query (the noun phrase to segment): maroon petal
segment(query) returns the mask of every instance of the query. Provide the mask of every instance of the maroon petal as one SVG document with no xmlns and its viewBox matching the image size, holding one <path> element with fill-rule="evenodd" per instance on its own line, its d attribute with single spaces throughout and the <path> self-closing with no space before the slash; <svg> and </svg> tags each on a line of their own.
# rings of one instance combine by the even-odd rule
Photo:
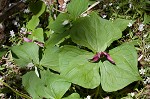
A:
<svg viewBox="0 0 150 99">
<path fill-rule="evenodd" d="M 27 32 L 28 34 L 32 34 L 32 32 Z"/>
<path fill-rule="evenodd" d="M 100 53 L 98 53 L 91 59 L 88 60 L 91 62 L 97 62 L 98 61 L 100 57 Z"/>
<path fill-rule="evenodd" d="M 44 43 L 37 41 L 34 42 L 34 43 L 41 47 L 44 47 Z"/>
<path fill-rule="evenodd" d="M 107 60 L 114 64 L 115 64 L 115 63 L 108 53 L 104 52 L 102 53 L 106 56 Z"/>
<path fill-rule="evenodd" d="M 32 40 L 25 37 L 23 37 L 23 40 L 26 42 L 32 42 Z"/>
<path fill-rule="evenodd" d="M 115 63 L 108 53 L 104 52 L 100 52 L 98 53 L 91 59 L 88 60 L 91 62 L 98 62 L 100 58 L 105 57 L 106 57 L 108 61 L 109 61 L 113 64 L 115 64 Z"/>
<path fill-rule="evenodd" d="M 111 57 L 109 56 L 107 56 L 108 61 L 109 61 L 114 64 L 115 64 L 115 63 Z"/>
</svg>

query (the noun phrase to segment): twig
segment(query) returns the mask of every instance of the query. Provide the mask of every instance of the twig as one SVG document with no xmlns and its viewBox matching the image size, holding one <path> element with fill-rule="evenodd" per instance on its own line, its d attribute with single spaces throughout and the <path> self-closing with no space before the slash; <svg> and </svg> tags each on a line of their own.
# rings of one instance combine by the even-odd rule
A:
<svg viewBox="0 0 150 99">
<path fill-rule="evenodd" d="M 96 2 L 90 6 L 87 10 L 82 13 L 81 16 L 88 11 L 100 3 L 100 1 L 98 1 Z"/>
<path fill-rule="evenodd" d="M 0 83 L 1 83 L 12 90 L 14 92 L 18 95 L 27 99 L 33 99 L 27 95 L 20 92 L 16 90 L 11 87 L 6 83 L 1 80 L 0 79 Z"/>
<path fill-rule="evenodd" d="M 52 8 L 55 10 L 61 13 L 66 13 L 63 11 L 57 10 L 56 8 Z"/>
</svg>

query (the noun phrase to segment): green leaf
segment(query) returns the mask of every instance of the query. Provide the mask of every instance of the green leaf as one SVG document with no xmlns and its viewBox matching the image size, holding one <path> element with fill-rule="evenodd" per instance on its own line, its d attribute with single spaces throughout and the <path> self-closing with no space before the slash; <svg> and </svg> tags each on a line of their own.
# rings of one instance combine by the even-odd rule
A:
<svg viewBox="0 0 150 99">
<path fill-rule="evenodd" d="M 39 22 L 39 18 L 36 16 L 32 16 L 32 19 L 27 23 L 26 27 L 30 30 L 34 31 L 34 29 L 38 26 Z"/>
<path fill-rule="evenodd" d="M 73 26 L 70 32 L 71 33 L 71 37 L 74 42 L 83 46 L 85 46 L 94 51 L 95 52 L 105 51 L 106 48 L 115 40 L 119 39 L 122 35 L 121 31 L 120 30 L 119 28 L 114 25 L 113 24 L 113 23 L 107 20 L 101 18 L 97 15 L 94 13 L 93 13 L 88 17 L 86 17 L 78 19 L 73 25 Z"/>
<path fill-rule="evenodd" d="M 51 25 L 54 21 L 53 16 L 49 16 L 48 19 L 48 26 L 45 28 L 51 29 Z M 61 13 L 57 16 L 58 19 L 58 17 Z"/>
<path fill-rule="evenodd" d="M 129 84 L 135 81 L 140 80 L 141 80 L 140 76 L 138 72 L 137 63 L 137 53 L 134 47 L 129 44 L 124 44 L 120 46 L 111 50 L 110 51 L 110 55 L 114 61 L 115 61 L 116 65 L 111 64 L 109 61 L 99 62 L 101 77 L 101 83 L 103 90 L 107 91 L 108 92 L 116 91 L 123 88 Z"/>
<path fill-rule="evenodd" d="M 42 97 L 38 96 L 36 90 L 41 87 L 41 89 L 43 89 L 41 85 L 43 85 L 41 79 L 40 81 L 40 77 L 39 79 L 36 74 L 34 73 L 36 72 L 31 71 L 33 72 L 29 72 L 22 76 L 22 84 L 26 90 L 32 97 L 34 99 L 42 99 Z M 47 97 L 49 96 L 44 92 L 46 91 L 41 90 L 41 94 L 44 94 L 46 98 Z M 35 82 L 36 80 L 36 84 Z"/>
<path fill-rule="evenodd" d="M 38 45 L 37 45 L 33 43 L 24 43 L 24 44 L 19 46 L 15 46 L 11 48 L 13 55 L 14 60 L 16 64 L 22 67 L 25 67 L 27 64 L 32 62 L 36 64 L 39 64 L 39 54 L 38 56 L 39 52 L 39 48 Z"/>
<path fill-rule="evenodd" d="M 45 46 L 53 46 L 58 43 L 58 42 L 64 38 L 69 35 L 69 31 L 67 31 L 63 33 L 56 33 L 52 34 L 52 37 L 47 40 L 45 44 Z"/>
<path fill-rule="evenodd" d="M 70 21 L 69 18 L 68 14 L 66 13 L 63 13 L 59 14 L 55 21 L 51 23 L 50 22 L 49 28 L 55 32 L 56 33 L 63 33 L 67 28 L 67 27 L 63 25 L 63 22 L 66 20 Z"/>
<path fill-rule="evenodd" d="M 42 15 L 44 12 L 46 8 L 46 6 L 44 2 L 40 0 L 39 1 L 30 3 L 29 8 L 30 6 L 30 11 L 33 12 L 34 16 L 38 17 Z"/>
<path fill-rule="evenodd" d="M 35 29 L 32 33 L 32 39 L 35 40 L 40 41 L 38 42 L 43 42 L 44 43 L 43 28 L 42 30 L 42 28 L 39 28 Z"/>
<path fill-rule="evenodd" d="M 115 26 L 116 24 L 116 27 L 120 29 L 122 31 L 124 31 L 127 27 L 127 26 L 130 22 L 132 25 L 134 21 L 132 21 L 130 20 L 117 18 L 113 23 Z"/>
<path fill-rule="evenodd" d="M 144 17 L 144 22 L 142 23 L 149 24 L 150 24 L 150 15 L 147 15 L 145 12 Z"/>
<path fill-rule="evenodd" d="M 66 92 L 69 88 L 71 84 L 65 80 L 65 79 L 58 75 L 54 74 L 50 73 L 52 72 L 46 71 L 41 71 L 41 78 L 38 78 L 34 72 L 29 72 L 23 76 L 23 82 L 22 80 L 23 85 L 29 94 L 35 99 L 43 99 L 44 96 L 44 98 L 57 99 L 61 99 L 62 97 Z"/>
<path fill-rule="evenodd" d="M 88 0 L 73 0 L 68 4 L 67 9 L 72 19 L 75 19 L 79 17 L 88 7 L 88 2 L 89 4 Z"/>
<path fill-rule="evenodd" d="M 47 67 L 58 72 L 59 72 L 60 68 L 59 70 L 59 53 L 58 55 L 59 49 L 56 47 L 52 47 L 50 46 L 49 48 L 48 46 L 44 52 L 43 58 L 41 59 L 40 64 L 41 65 L 45 67 Z"/>
<path fill-rule="evenodd" d="M 79 94 L 78 93 L 74 93 L 69 96 L 61 99 L 81 99 Z"/>
<path fill-rule="evenodd" d="M 7 49 L 0 49 L 0 58 L 5 55 L 7 51 L 5 50 Z"/>
<path fill-rule="evenodd" d="M 81 50 L 78 48 L 71 46 L 66 46 L 62 48 L 60 52 L 60 61 L 61 75 L 67 79 L 68 81 L 81 86 L 85 88 L 90 88 L 92 89 L 98 86 L 100 83 L 99 67 L 98 64 L 92 63 L 91 63 L 87 60 L 93 56 L 93 54 L 83 50 Z"/>
</svg>

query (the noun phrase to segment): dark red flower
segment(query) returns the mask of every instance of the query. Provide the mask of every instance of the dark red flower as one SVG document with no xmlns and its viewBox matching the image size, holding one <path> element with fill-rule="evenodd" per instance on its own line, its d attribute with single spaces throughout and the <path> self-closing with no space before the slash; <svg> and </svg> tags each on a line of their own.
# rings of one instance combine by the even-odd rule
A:
<svg viewBox="0 0 150 99">
<path fill-rule="evenodd" d="M 93 62 L 97 62 L 101 59 L 100 58 L 104 57 L 108 58 L 106 59 L 113 64 L 115 64 L 115 63 L 108 53 L 104 52 L 100 52 L 95 55 L 94 56 L 91 60 L 90 58 L 89 61 L 95 63 Z"/>
</svg>

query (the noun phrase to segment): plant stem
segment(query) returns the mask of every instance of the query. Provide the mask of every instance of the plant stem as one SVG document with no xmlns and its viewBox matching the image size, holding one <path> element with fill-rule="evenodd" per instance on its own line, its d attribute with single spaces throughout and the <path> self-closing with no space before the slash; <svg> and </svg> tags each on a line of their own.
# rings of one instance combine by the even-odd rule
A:
<svg viewBox="0 0 150 99">
<path fill-rule="evenodd" d="M 1 80 L 0 79 L 0 83 L 1 83 L 12 90 L 13 92 L 17 94 L 17 95 L 27 99 L 33 99 L 27 95 L 20 92 L 16 90 L 11 87 L 6 83 Z"/>
<path fill-rule="evenodd" d="M 100 91 L 99 85 L 96 89 L 96 91 L 94 99 L 97 99 L 98 95 Z"/>
</svg>

